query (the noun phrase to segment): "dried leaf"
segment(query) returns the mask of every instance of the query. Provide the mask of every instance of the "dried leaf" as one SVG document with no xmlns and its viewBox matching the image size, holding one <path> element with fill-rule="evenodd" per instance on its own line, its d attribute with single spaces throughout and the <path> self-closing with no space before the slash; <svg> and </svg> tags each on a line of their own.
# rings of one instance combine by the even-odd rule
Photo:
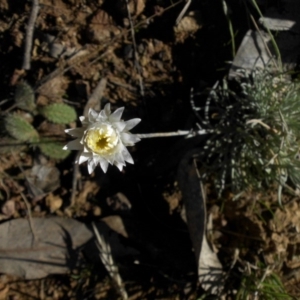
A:
<svg viewBox="0 0 300 300">
<path fill-rule="evenodd" d="M 128 211 L 130 210 L 132 206 L 130 202 L 126 196 L 122 193 L 118 193 L 108 198 L 107 197 L 106 201 L 109 207 L 114 211 Z"/>
<path fill-rule="evenodd" d="M 110 216 L 103 218 L 102 217 L 102 221 L 106 223 L 109 227 L 109 228 L 113 230 L 119 234 L 127 238 L 128 238 L 128 234 L 125 227 L 122 219 L 120 216 L 114 215 L 115 216 Z"/>
<path fill-rule="evenodd" d="M 15 275 L 27 279 L 35 279 L 42 278 L 50 274 L 62 274 L 67 272 L 75 266 L 77 258 L 78 249 L 92 237 L 91 231 L 83 224 L 75 220 L 56 217 L 52 218 L 32 218 L 33 232 L 32 232 L 27 219 L 16 219 L 0 224 L 0 237 L 1 241 L 0 248 L 0 273 Z"/>
<path fill-rule="evenodd" d="M 9 217 L 13 216 L 13 215 L 15 212 L 15 201 L 13 200 L 7 200 L 2 207 L 1 212 L 2 210 L 2 212 L 5 216 Z"/>
<path fill-rule="evenodd" d="M 8 299 L 9 285 L 7 284 L 2 284 L 4 283 L 0 284 L 0 300 L 4 300 Z"/>
<path fill-rule="evenodd" d="M 61 99 L 65 94 L 69 84 L 69 80 L 66 77 L 62 76 L 57 76 L 47 81 L 38 88 L 37 92 L 41 95 L 45 96 L 48 102 L 42 104 L 48 104 L 53 101 L 57 102 L 57 101 L 61 102 Z M 37 101 L 38 103 L 39 105 L 39 101 Z"/>
<path fill-rule="evenodd" d="M 46 198 L 46 204 L 49 208 L 51 213 L 52 213 L 58 210 L 62 206 L 63 202 L 63 199 L 62 201 L 61 197 L 53 195 L 51 192 Z"/>
<path fill-rule="evenodd" d="M 235 70 L 241 69 L 252 70 L 255 68 L 263 68 L 270 63 L 272 58 L 268 52 L 266 46 L 270 40 L 270 37 L 266 33 L 249 30 L 244 37 L 235 57 L 229 73 L 229 77 L 233 78 L 240 75 Z"/>
<path fill-rule="evenodd" d="M 210 292 L 210 293 L 219 295 L 222 291 L 224 287 L 224 276 L 221 264 L 216 254 L 211 249 L 206 238 L 206 207 L 205 194 L 203 190 L 202 183 L 198 177 L 196 167 L 194 163 L 193 155 L 201 150 L 196 149 L 187 153 L 180 162 L 178 170 L 178 180 L 181 190 L 185 208 L 186 214 L 184 219 L 187 223 L 195 254 L 198 267 L 198 273 L 199 281 L 203 289 Z"/>
<path fill-rule="evenodd" d="M 176 42 L 183 42 L 189 37 L 194 34 L 200 29 L 202 28 L 201 19 L 201 15 L 199 11 L 191 11 L 186 16 L 182 18 L 178 24 L 174 27 L 174 30 L 176 38 Z"/>
<path fill-rule="evenodd" d="M 29 186 L 29 189 L 33 197 L 38 197 L 43 196 L 48 193 L 53 191 L 60 186 L 60 174 L 59 170 L 55 167 L 53 167 L 42 165 L 35 165 L 31 170 L 30 174 L 27 177 L 27 182 Z"/>
<path fill-rule="evenodd" d="M 93 42 L 100 43 L 106 40 L 108 40 L 113 36 L 119 34 L 119 30 L 117 26 L 116 27 L 112 18 L 109 14 L 104 11 L 100 9 L 96 13 L 91 20 L 88 30 L 88 35 L 89 37 Z"/>
</svg>

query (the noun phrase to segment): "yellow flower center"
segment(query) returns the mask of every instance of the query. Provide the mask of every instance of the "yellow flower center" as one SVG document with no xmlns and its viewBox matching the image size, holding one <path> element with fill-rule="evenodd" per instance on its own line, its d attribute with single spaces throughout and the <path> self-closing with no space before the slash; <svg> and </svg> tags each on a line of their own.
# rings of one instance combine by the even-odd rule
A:
<svg viewBox="0 0 300 300">
<path fill-rule="evenodd" d="M 86 132 L 84 140 L 86 145 L 89 150 L 100 155 L 108 155 L 113 153 L 118 143 L 119 139 L 117 134 L 115 130 L 111 126 L 104 124 L 100 126 L 102 127 L 90 129 Z"/>
</svg>

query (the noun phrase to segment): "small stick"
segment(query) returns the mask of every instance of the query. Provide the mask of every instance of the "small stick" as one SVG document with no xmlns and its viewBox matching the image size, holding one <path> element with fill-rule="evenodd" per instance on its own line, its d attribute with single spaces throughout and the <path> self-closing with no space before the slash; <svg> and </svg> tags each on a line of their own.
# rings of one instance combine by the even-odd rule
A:
<svg viewBox="0 0 300 300">
<path fill-rule="evenodd" d="M 258 119 L 251 119 L 253 120 L 249 120 L 245 123 L 248 124 L 255 124 L 253 125 L 259 124 L 265 128 L 269 130 L 275 132 L 273 133 L 278 133 L 278 131 L 276 129 L 272 128 L 268 125 L 263 122 L 262 120 Z"/>
<path fill-rule="evenodd" d="M 32 0 L 32 7 L 27 27 L 26 31 L 25 50 L 24 58 L 22 68 L 26 70 L 30 70 L 31 66 L 31 52 L 33 40 L 33 36 L 34 28 L 39 9 L 40 9 L 39 2 L 38 0 Z"/>
<path fill-rule="evenodd" d="M 28 220 L 30 228 L 32 233 L 34 243 L 33 241 L 33 244 L 37 241 L 37 237 L 35 233 L 34 226 L 32 222 L 31 207 L 25 195 L 21 192 L 20 193 L 20 194 L 22 198 L 23 199 L 27 209 L 28 213 Z"/>
<path fill-rule="evenodd" d="M 198 135 L 204 135 L 212 133 L 215 133 L 215 130 L 206 130 L 202 129 L 202 130 L 195 131 L 187 130 L 180 130 L 173 132 L 159 133 L 141 134 L 136 134 L 134 135 L 141 139 L 146 138 L 165 137 L 176 136 L 185 136 L 192 137 Z"/>
<path fill-rule="evenodd" d="M 178 25 L 182 19 L 189 7 L 192 1 L 193 0 L 187 0 L 185 5 L 184 7 L 177 18 L 175 24 Z"/>
<path fill-rule="evenodd" d="M 130 1 L 126 0 L 126 4 L 127 8 L 128 16 L 130 24 L 130 28 L 132 39 L 134 50 L 134 60 L 138 74 L 139 83 L 140 87 L 140 92 L 142 97 L 144 97 L 144 88 L 141 71 L 141 66 L 139 63 L 139 54 L 138 54 L 136 42 L 135 37 L 134 26 L 131 15 L 129 6 L 129 2 Z"/>
<path fill-rule="evenodd" d="M 33 244 L 37 241 L 37 237 L 35 233 L 34 226 L 32 222 L 31 207 L 28 201 L 27 200 L 26 196 L 21 192 L 19 192 L 19 193 L 24 201 L 26 207 L 28 212 L 28 220 L 30 228 L 32 233 L 33 239 Z M 17 160 L 15 155 L 12 150 L 11 152 L 12 156 L 15 162 L 19 168 L 26 179 L 28 181 L 26 174 L 24 170 Z"/>
<path fill-rule="evenodd" d="M 78 163 L 74 163 L 73 177 L 72 182 L 72 189 L 70 201 L 70 207 L 73 207 L 75 204 L 75 199 L 77 188 L 78 175 L 80 174 L 79 165 Z M 75 159 L 75 162 L 79 160 L 81 152 L 78 152 Z"/>
</svg>

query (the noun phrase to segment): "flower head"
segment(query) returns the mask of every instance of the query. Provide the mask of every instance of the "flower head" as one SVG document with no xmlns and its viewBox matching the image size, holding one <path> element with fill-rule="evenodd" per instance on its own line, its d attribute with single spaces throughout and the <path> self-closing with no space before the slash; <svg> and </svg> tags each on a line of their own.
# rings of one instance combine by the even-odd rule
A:
<svg viewBox="0 0 300 300">
<path fill-rule="evenodd" d="M 88 172 L 91 174 L 99 163 L 104 172 L 107 171 L 109 163 L 115 165 L 119 168 L 120 172 L 126 164 L 126 162 L 133 164 L 134 163 L 132 158 L 126 147 L 128 146 L 132 146 L 141 139 L 128 132 L 142 120 L 137 118 L 126 121 L 121 120 L 121 116 L 124 110 L 124 107 L 118 109 L 111 114 L 110 104 L 106 104 L 103 110 L 99 113 L 92 109 L 89 110 L 88 117 L 81 116 L 80 120 L 83 126 L 84 127 L 64 130 L 70 135 L 77 138 L 66 145 L 63 149 L 76 150 L 82 150 L 77 163 L 80 164 L 88 160 Z"/>
</svg>

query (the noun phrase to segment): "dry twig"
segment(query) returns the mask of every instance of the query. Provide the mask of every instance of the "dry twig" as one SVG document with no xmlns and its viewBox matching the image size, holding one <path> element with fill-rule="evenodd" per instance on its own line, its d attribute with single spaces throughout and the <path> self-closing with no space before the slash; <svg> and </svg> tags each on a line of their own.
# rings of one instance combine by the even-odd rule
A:
<svg viewBox="0 0 300 300">
<path fill-rule="evenodd" d="M 35 233 L 34 226 L 32 220 L 31 210 L 31 206 L 28 201 L 25 195 L 21 192 L 19 192 L 25 204 L 28 214 L 28 220 L 31 231 L 33 238 L 33 244 L 37 241 L 37 237 Z M 28 180 L 26 174 L 24 170 L 20 164 L 18 162 L 16 158 L 14 153 L 11 151 L 12 156 L 15 162 L 18 166 L 20 170 L 28 182 Z M 14 179 L 13 181 L 15 182 Z"/>
<path fill-rule="evenodd" d="M 186 13 L 192 1 L 193 0 L 187 0 L 185 5 L 184 7 L 178 16 L 175 23 L 177 25 L 179 24 L 183 17 Z"/>
<path fill-rule="evenodd" d="M 135 38 L 134 26 L 132 18 L 130 11 L 129 4 L 128 0 L 126 0 L 127 11 L 128 13 L 128 17 L 130 24 L 130 28 L 132 39 L 134 51 L 134 64 L 136 67 L 138 74 L 139 83 L 141 96 L 144 97 L 144 87 L 143 83 L 141 70 L 141 66 L 139 62 L 140 61 Z"/>
<path fill-rule="evenodd" d="M 26 31 L 25 50 L 24 58 L 22 68 L 26 70 L 30 70 L 31 66 L 31 52 L 33 40 L 33 35 L 35 23 L 38 13 L 40 7 L 39 5 L 39 1 L 37 0 L 32 0 L 32 7 L 27 27 Z"/>
<path fill-rule="evenodd" d="M 140 134 L 136 134 L 134 135 L 141 139 L 146 138 L 167 137 L 174 136 L 185 136 L 188 138 L 193 137 L 197 135 L 203 135 L 210 134 L 215 132 L 215 130 L 211 129 L 201 129 L 197 131 L 189 130 L 180 130 L 172 132 L 158 133 Z"/>
<path fill-rule="evenodd" d="M 75 162 L 79 160 L 81 154 L 82 153 L 78 152 L 75 159 L 73 174 L 72 185 L 72 189 L 70 203 L 70 207 L 74 206 L 75 202 L 75 200 L 77 188 L 78 177 L 80 176 L 79 164 Z"/>
</svg>

